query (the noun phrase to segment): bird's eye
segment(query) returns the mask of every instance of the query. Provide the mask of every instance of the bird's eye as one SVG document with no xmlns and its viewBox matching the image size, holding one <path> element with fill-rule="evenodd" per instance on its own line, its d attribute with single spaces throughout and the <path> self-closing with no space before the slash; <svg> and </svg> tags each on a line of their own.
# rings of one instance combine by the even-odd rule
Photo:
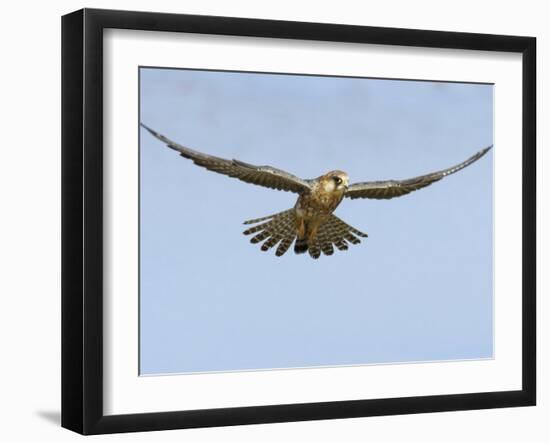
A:
<svg viewBox="0 0 550 443">
<path fill-rule="evenodd" d="M 340 177 L 334 176 L 333 179 L 338 185 L 341 184 L 342 180 Z"/>
</svg>

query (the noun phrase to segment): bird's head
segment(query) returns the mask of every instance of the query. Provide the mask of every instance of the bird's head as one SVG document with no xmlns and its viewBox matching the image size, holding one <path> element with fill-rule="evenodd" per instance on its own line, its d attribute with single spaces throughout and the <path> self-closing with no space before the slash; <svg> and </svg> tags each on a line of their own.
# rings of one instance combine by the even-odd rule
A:
<svg viewBox="0 0 550 443">
<path fill-rule="evenodd" d="M 334 170 L 336 171 L 331 171 L 321 177 L 321 182 L 323 187 L 326 192 L 334 192 L 341 193 L 345 192 L 348 187 L 349 182 L 349 178 L 346 172 L 338 170 Z"/>
</svg>

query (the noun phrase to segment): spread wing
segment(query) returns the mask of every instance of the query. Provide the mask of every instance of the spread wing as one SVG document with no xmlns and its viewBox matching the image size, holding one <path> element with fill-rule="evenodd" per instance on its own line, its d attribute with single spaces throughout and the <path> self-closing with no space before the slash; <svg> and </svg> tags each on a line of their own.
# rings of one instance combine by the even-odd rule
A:
<svg viewBox="0 0 550 443">
<path fill-rule="evenodd" d="M 197 165 L 218 173 L 233 177 L 245 182 L 274 189 L 298 193 L 309 192 L 311 189 L 308 181 L 304 180 L 289 173 L 269 166 L 258 166 L 242 162 L 238 160 L 229 160 L 205 154 L 186 147 L 179 144 L 158 133 L 142 123 L 140 125 L 158 139 L 163 142 L 170 148 L 179 152 L 182 157 L 192 160 Z"/>
<path fill-rule="evenodd" d="M 403 180 L 394 180 L 376 181 L 357 183 L 350 185 L 344 196 L 353 199 L 360 198 L 383 199 L 389 199 L 401 196 L 425 187 L 440 180 L 445 177 L 461 170 L 478 160 L 488 152 L 492 147 L 492 145 L 475 154 L 463 162 L 447 169 L 416 177 Z"/>
</svg>

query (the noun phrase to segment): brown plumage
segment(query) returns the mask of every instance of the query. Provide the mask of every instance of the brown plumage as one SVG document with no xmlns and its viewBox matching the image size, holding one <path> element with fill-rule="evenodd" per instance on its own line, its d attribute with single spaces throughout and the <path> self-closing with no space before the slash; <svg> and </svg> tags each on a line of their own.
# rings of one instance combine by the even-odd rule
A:
<svg viewBox="0 0 550 443">
<path fill-rule="evenodd" d="M 335 247 L 342 251 L 347 250 L 349 244 L 360 244 L 360 237 L 368 237 L 366 234 L 350 226 L 334 215 L 334 211 L 345 197 L 354 198 L 388 199 L 401 196 L 425 187 L 472 164 L 486 154 L 492 146 L 483 149 L 465 161 L 450 168 L 404 180 L 393 180 L 362 182 L 349 185 L 348 175 L 340 170 L 331 171 L 315 179 L 303 179 L 284 171 L 268 166 L 257 166 L 236 160 L 230 160 L 208 155 L 181 145 L 169 139 L 146 126 L 141 124 L 151 134 L 184 157 L 209 170 L 236 178 L 242 181 L 274 189 L 293 192 L 299 195 L 294 207 L 285 211 L 261 218 L 245 221 L 247 225 L 255 225 L 244 231 L 244 235 L 252 235 L 251 243 L 262 243 L 261 250 L 266 251 L 276 247 L 276 256 L 282 256 L 294 242 L 294 251 L 298 254 L 308 252 L 312 258 L 318 258 L 321 254 L 332 255 Z"/>
<path fill-rule="evenodd" d="M 245 221 L 245 224 L 258 224 L 244 231 L 244 235 L 252 235 L 250 242 L 254 244 L 264 241 L 260 250 L 266 251 L 277 246 L 275 254 L 279 257 L 285 253 L 296 239 L 296 245 L 300 245 L 300 240 L 297 236 L 297 221 L 296 212 L 294 208 L 264 218 Z M 308 251 L 313 258 L 318 258 L 321 252 L 325 255 L 332 255 L 335 247 L 340 250 L 348 250 L 348 243 L 355 244 L 361 243 L 359 237 L 368 237 L 366 234 L 350 226 L 334 215 L 330 213 L 317 231 L 317 235 L 307 240 L 303 237 L 306 246 L 304 250 L 297 253 Z"/>
</svg>

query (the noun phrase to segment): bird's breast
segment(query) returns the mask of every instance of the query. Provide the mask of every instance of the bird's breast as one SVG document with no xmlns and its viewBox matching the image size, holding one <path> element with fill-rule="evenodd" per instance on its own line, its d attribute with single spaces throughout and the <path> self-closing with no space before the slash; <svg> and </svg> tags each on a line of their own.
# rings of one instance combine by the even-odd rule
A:
<svg viewBox="0 0 550 443">
<path fill-rule="evenodd" d="M 341 193 L 324 191 L 322 187 L 314 187 L 312 192 L 299 197 L 295 207 L 298 216 L 306 218 L 314 218 L 318 216 L 327 215 L 331 214 L 336 208 L 342 200 L 343 196 Z"/>
</svg>

